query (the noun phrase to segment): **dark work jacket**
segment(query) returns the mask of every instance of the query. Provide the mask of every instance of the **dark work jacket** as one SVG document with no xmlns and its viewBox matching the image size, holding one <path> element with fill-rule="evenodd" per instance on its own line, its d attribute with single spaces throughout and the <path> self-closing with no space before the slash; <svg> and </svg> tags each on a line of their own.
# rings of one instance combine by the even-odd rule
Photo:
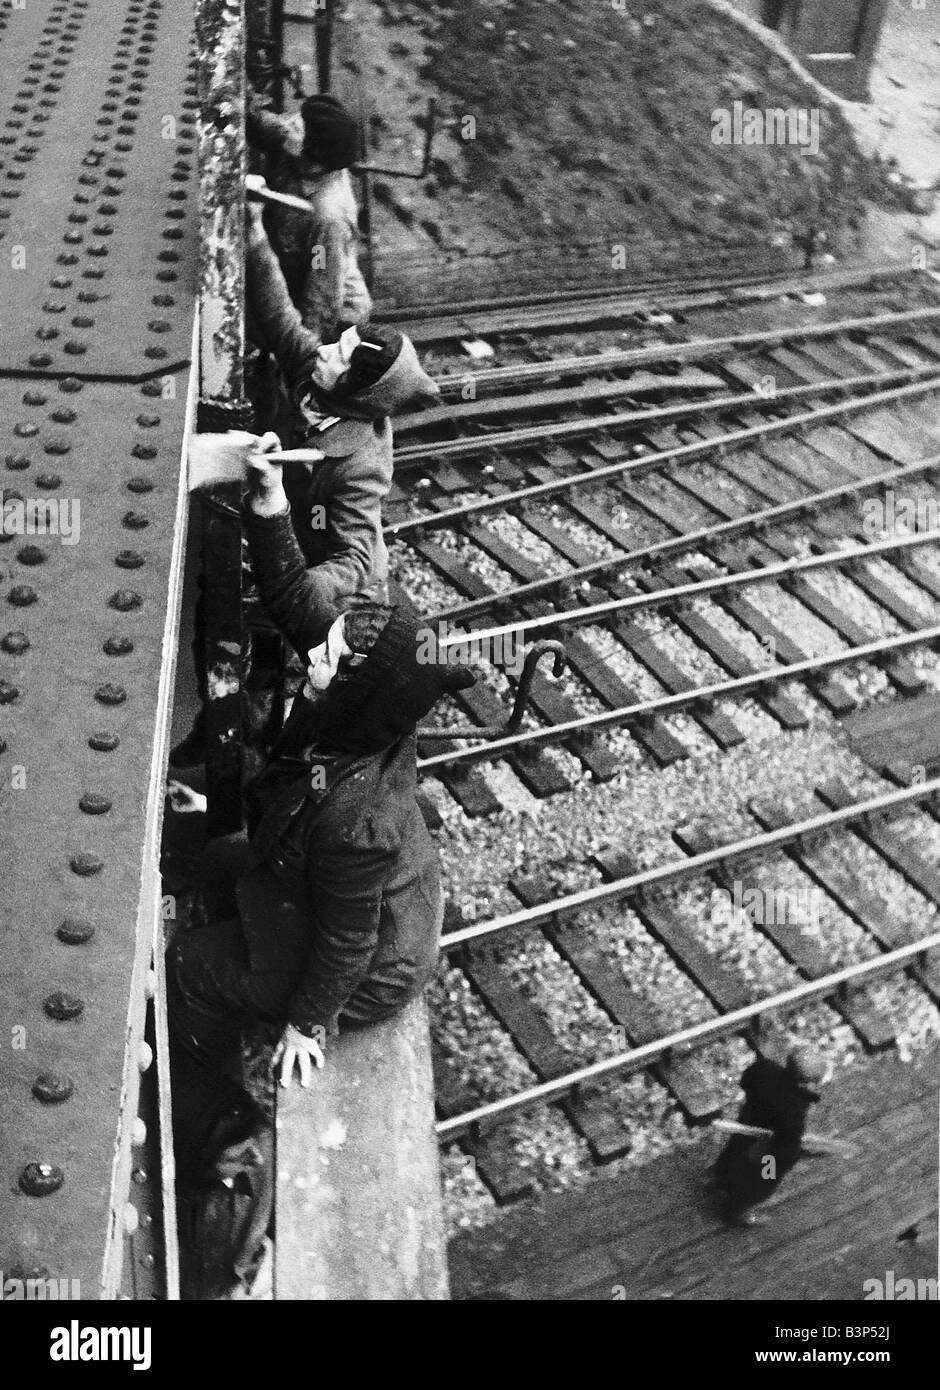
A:
<svg viewBox="0 0 940 1390">
<path fill-rule="evenodd" d="M 273 761 L 267 787 L 255 789 L 263 811 L 252 839 L 249 865 L 238 881 L 236 898 L 253 971 L 300 970 L 288 1020 L 307 1036 L 319 1025 L 333 1031 L 339 1019 L 355 1025 L 388 1017 L 418 993 L 435 968 L 440 927 L 441 891 L 437 852 L 415 802 L 415 740 L 412 736 L 379 753 L 363 757 L 309 753 L 310 763 L 300 767 Z M 312 768 L 322 768 L 327 786 L 311 787 Z"/>
<path fill-rule="evenodd" d="M 236 886 L 236 898 L 253 970 L 296 972 L 298 978 L 288 1020 L 302 1032 L 375 1021 L 393 1014 L 422 989 L 436 962 L 442 906 L 437 850 L 416 804 L 416 746 L 413 734 L 377 751 L 358 756 L 316 746 L 316 709 L 300 694 L 266 769 L 253 787 L 255 809 L 249 864 Z M 306 571 L 287 515 L 260 519 L 248 511 L 245 526 L 260 594 L 272 619 L 300 654 L 324 636 L 315 578 Z"/>
<path fill-rule="evenodd" d="M 732 1136 L 719 1158 L 716 1170 L 721 1179 L 743 1198 L 756 1201 L 770 1195 L 781 1179 L 799 1159 L 811 1099 L 794 1086 L 783 1065 L 760 1056 L 744 1072 L 740 1083 L 746 1095 L 737 1118 L 741 1123 L 773 1130 L 772 1139 L 754 1139 L 743 1136 Z M 761 1170 L 765 1157 L 774 1157 L 776 1178 L 762 1178 Z"/>
</svg>

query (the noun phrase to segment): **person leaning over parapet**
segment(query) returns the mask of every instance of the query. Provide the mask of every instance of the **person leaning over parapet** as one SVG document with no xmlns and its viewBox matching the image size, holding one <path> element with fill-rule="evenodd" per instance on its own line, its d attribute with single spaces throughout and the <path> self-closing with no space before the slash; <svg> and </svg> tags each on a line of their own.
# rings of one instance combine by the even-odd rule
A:
<svg viewBox="0 0 940 1390">
<path fill-rule="evenodd" d="M 335 97 L 323 94 L 306 98 L 297 114 L 284 118 L 264 108 L 256 95 L 249 96 L 247 131 L 250 142 L 267 156 L 267 181 L 274 190 L 299 196 L 312 205 L 312 212 L 281 206 L 271 206 L 266 215 L 270 236 L 292 298 L 305 326 L 327 341 L 335 337 L 346 327 L 366 323 L 373 305 L 358 263 L 358 211 L 348 170 L 359 155 L 359 133 L 356 121 Z"/>
<path fill-rule="evenodd" d="M 393 330 L 370 330 L 364 339 L 355 328 L 346 329 L 337 342 L 325 344 L 301 323 L 262 224 L 262 204 L 249 201 L 246 260 L 247 298 L 256 324 L 281 368 L 291 399 L 291 417 L 281 427 L 286 443 L 313 446 L 325 456 L 316 464 L 291 466 L 287 491 L 296 532 L 310 575 L 312 601 L 325 622 L 353 601 L 387 599 L 388 555 L 383 537 L 382 504 L 390 488 L 393 470 L 393 438 L 389 416 L 406 407 L 438 401 L 439 389 L 421 367 L 411 341 Z M 172 750 L 170 761 L 176 768 L 194 765 L 205 757 L 205 717 L 201 710 L 190 733 Z M 203 604 L 197 604 L 194 652 L 200 696 L 206 698 Z M 265 412 L 263 401 L 258 412 L 262 428 L 277 411 Z"/>
<path fill-rule="evenodd" d="M 437 402 L 440 391 L 421 366 L 411 341 L 392 329 L 369 330 L 363 337 L 355 327 L 347 328 L 336 343 L 324 343 L 304 325 L 289 296 L 283 274 L 266 235 L 259 204 L 250 202 L 246 261 L 247 301 L 253 318 L 283 375 L 295 414 L 290 444 L 309 444 L 324 452 L 325 460 L 305 472 L 292 469 L 287 490 L 299 540 L 309 565 L 317 565 L 324 598 L 336 602 L 354 593 L 374 597 L 387 580 L 387 554 L 382 536 L 381 504 L 391 485 L 393 438 L 389 417 L 406 407 Z"/>
<path fill-rule="evenodd" d="M 332 1034 L 391 1017 L 416 996 L 435 968 L 442 912 L 438 856 L 416 803 L 416 725 L 442 696 L 474 683 L 470 671 L 428 658 L 421 628 L 394 606 L 370 604 L 325 622 L 319 596 L 295 537 L 279 465 L 257 454 L 247 460 L 255 477 L 245 509 L 245 528 L 262 603 L 307 666 L 307 680 L 262 773 L 251 789 L 250 844 L 243 836 L 215 842 L 207 854 L 205 924 L 179 934 L 168 951 L 167 971 L 175 1146 L 179 1173 L 184 1184 L 212 1171 L 220 1153 L 264 1128 L 263 1117 L 231 1073 L 237 1069 L 240 1029 L 248 1020 L 261 1020 L 282 1030 L 275 1058 L 285 1086 L 298 1068 L 303 1086 L 328 1059 Z"/>
</svg>

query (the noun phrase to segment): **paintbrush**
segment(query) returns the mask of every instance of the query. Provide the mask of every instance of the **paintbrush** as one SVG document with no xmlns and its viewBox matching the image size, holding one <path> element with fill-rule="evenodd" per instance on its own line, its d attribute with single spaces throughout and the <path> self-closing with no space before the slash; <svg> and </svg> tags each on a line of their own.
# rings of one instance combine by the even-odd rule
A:
<svg viewBox="0 0 940 1390">
<path fill-rule="evenodd" d="M 201 433 L 190 436 L 188 455 L 188 491 L 192 491 L 218 485 L 243 481 L 248 473 L 247 455 L 258 445 L 259 437 L 244 431 L 230 431 L 226 433 Z M 283 464 L 304 464 L 317 463 L 324 458 L 323 451 L 306 447 L 294 449 L 280 450 L 262 455 L 271 461 Z"/>
<path fill-rule="evenodd" d="M 255 175 L 248 175 L 245 181 L 245 195 L 247 200 L 251 202 L 264 202 L 275 203 L 298 210 L 315 213 L 316 209 L 310 202 L 298 196 L 277 191 L 271 188 L 266 184 L 261 176 Z"/>
</svg>

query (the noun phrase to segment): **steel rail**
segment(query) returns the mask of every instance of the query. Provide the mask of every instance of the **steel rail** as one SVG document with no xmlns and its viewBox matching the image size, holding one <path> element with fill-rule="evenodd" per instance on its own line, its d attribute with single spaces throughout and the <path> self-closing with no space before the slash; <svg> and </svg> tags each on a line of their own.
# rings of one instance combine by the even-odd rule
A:
<svg viewBox="0 0 940 1390">
<path fill-rule="evenodd" d="M 919 367 L 905 367 L 847 377 L 834 377 L 784 388 L 763 394 L 753 389 L 727 396 L 702 398 L 647 410 L 641 410 L 525 426 L 512 430 L 445 441 L 437 440 L 400 449 L 395 454 L 395 471 L 402 472 L 430 460 L 466 458 L 560 440 L 583 438 L 602 431 L 620 431 L 630 427 L 658 425 L 692 417 L 697 418 L 755 406 L 771 409 L 810 397 L 881 386 L 898 381 L 906 384 L 937 376 L 937 364 L 925 364 Z"/>
<path fill-rule="evenodd" d="M 577 376 L 605 370 L 623 370 L 669 362 L 709 361 L 730 351 L 760 347 L 771 347 L 829 338 L 841 334 L 878 332 L 888 328 L 940 321 L 940 308 L 928 307 L 816 324 L 764 330 L 621 350 L 615 350 L 583 356 L 569 356 L 551 360 L 434 376 L 442 392 L 459 391 L 470 378 L 477 387 L 523 384 L 557 376 Z"/>
<path fill-rule="evenodd" d="M 496 333 L 521 331 L 517 315 L 526 309 L 545 309 L 549 320 L 534 319 L 532 328 L 578 323 L 579 308 L 589 320 L 597 319 L 596 310 L 602 306 L 612 314 L 628 314 L 632 307 L 680 308 L 699 304 L 703 295 L 713 295 L 715 303 L 728 299 L 740 303 L 794 293 L 865 286 L 874 282 L 911 277 L 911 264 L 904 260 L 879 262 L 826 271 L 804 271 L 786 267 L 779 274 L 719 275 L 642 281 L 626 285 L 621 293 L 611 294 L 609 284 L 602 288 L 576 287 L 548 294 L 544 292 L 458 302 L 378 306 L 376 321 L 401 324 L 405 333 L 411 328 L 426 341 L 444 341 L 475 331 Z M 499 320 L 515 312 L 508 328 L 501 327 Z"/>
<path fill-rule="evenodd" d="M 432 328 L 448 326 L 463 317 L 485 317 L 507 312 L 529 309 L 557 312 L 583 305 L 588 311 L 598 304 L 649 303 L 650 293 L 666 294 L 673 300 L 697 299 L 703 294 L 735 294 L 752 290 L 763 293 L 770 284 L 806 290 L 808 279 L 797 280 L 793 267 L 786 267 L 778 272 L 720 275 L 721 265 L 716 265 L 699 278 L 692 276 L 629 281 L 618 293 L 611 293 L 609 277 L 603 285 L 588 280 L 558 289 L 522 292 L 518 294 L 458 301 L 442 300 L 401 304 L 378 302 L 375 321 L 428 325 Z M 441 258 L 430 253 L 420 253 L 408 257 L 406 268 L 433 271 L 441 266 Z M 910 265 L 884 264 L 863 276 L 862 282 L 875 278 L 897 278 L 901 271 L 910 274 Z M 513 251 L 502 253 L 485 253 L 481 258 L 488 264 L 510 263 Z M 400 253 L 390 252 L 377 258 L 393 260 L 397 266 L 401 260 Z"/>
<path fill-rule="evenodd" d="M 696 875 L 735 858 L 764 851 L 896 807 L 915 804 L 940 792 L 940 776 L 914 786 L 885 793 L 769 831 L 764 832 L 675 861 L 568 894 L 556 899 L 479 923 L 470 924 L 442 936 L 441 950 L 450 950 L 471 941 L 497 935 L 518 927 L 527 926 L 595 904 L 616 901 L 669 881 Z"/>
<path fill-rule="evenodd" d="M 896 483 L 940 468 L 940 453 L 918 461 L 786 502 L 772 505 L 714 525 L 668 537 L 643 547 L 587 563 L 556 574 L 439 611 L 429 616 L 427 622 L 454 622 L 512 603 L 518 603 L 532 597 L 603 573 L 709 545 L 735 534 L 761 528 L 807 511 L 825 508 L 830 502 L 852 497 L 882 486 Z M 526 520 L 524 511 L 520 520 Z"/>
<path fill-rule="evenodd" d="M 564 609 L 542 615 L 527 617 L 499 626 L 443 636 L 438 643 L 442 649 L 494 641 L 512 635 L 592 622 L 598 619 L 650 607 L 695 599 L 720 590 L 739 588 L 848 563 L 858 562 L 940 541 L 940 530 L 929 530 L 898 538 L 781 561 L 765 567 L 719 575 L 666 588 L 609 600 L 573 609 Z"/>
<path fill-rule="evenodd" d="M 441 427 L 458 427 L 479 430 L 494 427 L 494 422 L 502 429 L 511 417 L 537 419 L 549 411 L 556 417 L 562 412 L 579 411 L 578 419 L 589 420 L 588 411 L 613 408 L 614 404 L 626 401 L 630 408 L 629 419 L 635 412 L 653 418 L 676 407 L 659 404 L 638 409 L 638 404 L 650 398 L 698 405 L 729 389 L 728 382 L 721 375 L 721 361 L 710 364 L 687 363 L 680 373 L 653 368 L 597 379 L 535 384 L 531 389 L 493 395 L 483 394 L 464 401 L 452 396 L 438 404 L 395 417 L 394 425 L 400 455 L 407 446 L 400 443 L 402 436 L 425 436 Z M 482 434 L 464 433 L 460 438 L 484 438 Z M 444 446 L 449 447 L 450 436 L 445 436 Z M 936 372 L 938 365 L 935 361 L 930 369 Z M 900 370 L 911 371 L 910 364 Z"/>
<path fill-rule="evenodd" d="M 717 700 L 812 675 L 856 662 L 886 655 L 912 647 L 940 641 L 940 624 L 799 662 L 753 672 L 721 682 L 646 700 L 555 724 L 523 731 L 464 749 L 446 752 L 419 759 L 417 765 L 419 771 L 428 772 L 440 767 L 480 761 L 489 761 L 510 753 L 516 753 L 634 721 L 645 721 L 689 706 L 710 704 Z"/>
<path fill-rule="evenodd" d="M 703 439 L 638 456 L 634 455 L 573 475 L 551 480 L 476 501 L 388 525 L 382 533 L 393 538 L 399 538 L 413 531 L 437 529 L 466 518 L 509 508 L 533 500 L 683 459 L 696 458 L 732 446 L 816 424 L 831 418 L 878 408 L 940 389 L 940 374 L 929 379 L 822 406 L 780 419 L 764 420 L 757 424 L 729 431 L 720 438 Z M 759 397 L 746 397 L 748 407 L 752 409 Z"/>
<path fill-rule="evenodd" d="M 624 1071 L 635 1071 L 665 1058 L 670 1054 L 740 1030 L 755 1019 L 767 1014 L 789 1012 L 796 1007 L 837 993 L 850 985 L 895 972 L 940 946 L 940 933 L 933 933 L 919 941 L 891 950 L 735 1010 L 676 1031 L 661 1038 L 587 1065 L 507 1097 L 480 1105 L 473 1109 L 437 1122 L 435 1131 L 442 1140 L 453 1139 L 481 1124 L 553 1101 L 582 1085 Z"/>
</svg>

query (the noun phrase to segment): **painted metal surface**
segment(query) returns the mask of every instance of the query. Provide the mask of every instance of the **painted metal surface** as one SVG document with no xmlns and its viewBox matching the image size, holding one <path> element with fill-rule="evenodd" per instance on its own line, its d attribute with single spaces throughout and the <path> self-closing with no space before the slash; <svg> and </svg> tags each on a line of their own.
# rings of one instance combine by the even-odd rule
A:
<svg viewBox="0 0 940 1390">
<path fill-rule="evenodd" d="M 159 0 L 78 0 L 68 5 L 37 0 L 22 11 L 12 9 L 4 45 L 4 97 L 0 125 L 4 161 L 1 233 L 4 308 L 2 369 L 39 373 L 159 377 L 189 360 L 191 315 L 177 312 L 196 211 L 191 194 L 195 180 L 195 92 L 185 90 L 189 74 L 189 37 L 186 11 Z M 23 15 L 35 31 L 36 11 L 48 17 L 39 34 L 18 32 Z"/>
<path fill-rule="evenodd" d="M 4 79 L 0 110 L 0 295 L 5 307 L 0 360 L 0 432 L 5 534 L 0 549 L 0 1039 L 0 1266 L 80 1280 L 83 1298 L 115 1297 L 121 1285 L 141 1067 L 148 1061 L 143 1034 L 159 897 L 156 863 L 185 521 L 182 446 L 194 403 L 190 370 L 195 289 L 195 90 L 189 10 L 159 0 L 35 0 L 23 10 L 8 10 L 1 39 Z"/>
</svg>

